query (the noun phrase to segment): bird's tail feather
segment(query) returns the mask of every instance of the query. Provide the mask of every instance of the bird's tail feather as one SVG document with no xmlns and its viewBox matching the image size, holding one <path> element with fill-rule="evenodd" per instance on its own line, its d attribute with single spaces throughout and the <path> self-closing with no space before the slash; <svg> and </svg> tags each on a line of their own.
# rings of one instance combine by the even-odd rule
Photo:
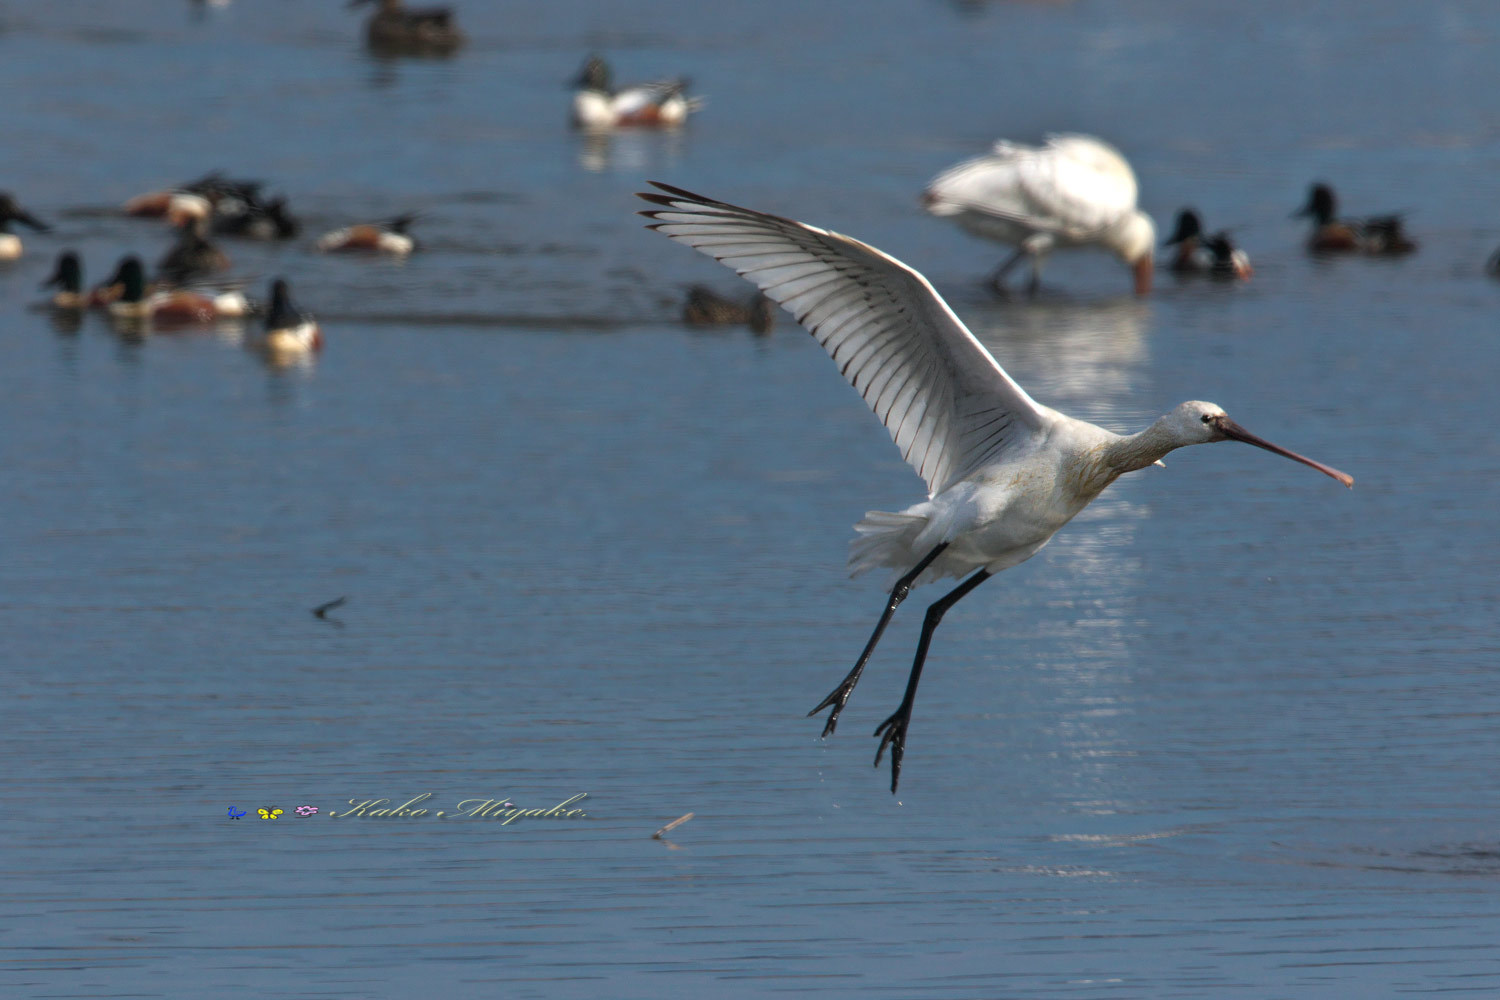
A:
<svg viewBox="0 0 1500 1000">
<path fill-rule="evenodd" d="M 909 569 L 913 561 L 912 551 L 914 542 L 928 521 L 927 516 L 881 511 L 869 511 L 854 527 L 858 537 L 850 541 L 848 564 L 851 576 L 856 577 L 876 568 L 887 567 Z"/>
</svg>

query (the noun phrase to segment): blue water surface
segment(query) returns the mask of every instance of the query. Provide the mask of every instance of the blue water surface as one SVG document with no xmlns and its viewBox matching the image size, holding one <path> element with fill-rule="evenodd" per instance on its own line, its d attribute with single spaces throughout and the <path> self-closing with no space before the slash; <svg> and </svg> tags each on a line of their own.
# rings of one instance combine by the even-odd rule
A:
<svg viewBox="0 0 1500 1000">
<path fill-rule="evenodd" d="M 0 750 L 0 992 L 9 997 L 458 997 L 1345 998 L 1437 993 L 1500 996 L 1500 832 L 1495 391 L 1500 286 L 1481 271 L 1500 238 L 1499 10 L 1482 3 L 941 2 L 930 0 L 462 4 L 470 45 L 452 60 L 375 60 L 360 49 L 360 18 L 336 2 L 237 0 L 230 5 L 13 1 L 0 6 L 1 185 L 55 227 L 0 270 Z M 925 673 L 898 796 L 868 734 L 898 702 L 929 588 L 901 610 L 833 738 L 805 715 L 852 664 L 885 597 L 878 579 L 847 580 L 842 563 L 855 519 L 922 499 L 922 486 L 814 342 L 784 317 L 772 336 L 683 330 L 676 307 L 691 282 L 741 294 L 732 274 L 642 229 L 632 194 L 654 178 L 857 235 L 923 270 L 1019 382 L 1048 406 L 1127 432 L 1185 399 L 1214 399 L 1249 429 L 1356 475 L 1352 493 L 1307 469 L 1239 445 L 1192 449 L 1118 483 L 1036 558 L 988 583 L 947 616 Z M 1187 203 L 1235 234 L 1257 268 L 1246 286 L 1161 279 L 1144 302 L 1109 258 L 1057 255 L 1037 302 L 998 302 L 982 284 L 1004 252 L 923 215 L 915 199 L 927 177 L 1001 136 L 1033 141 L 1054 130 L 1103 134 L 1130 156 L 1159 228 Z M 74 246 L 96 279 L 125 251 L 155 260 L 171 241 L 161 225 L 113 214 L 125 197 L 222 168 L 286 193 L 308 232 L 285 246 L 227 245 L 253 293 L 280 274 L 321 318 L 328 346 L 313 365 L 268 368 L 235 329 L 123 339 L 96 316 L 73 328 L 34 308 L 56 252 Z M 567 129 L 568 81 L 590 50 L 607 54 L 624 80 L 686 73 L 708 104 L 682 133 L 583 139 Z M 1406 210 L 1421 252 L 1399 260 L 1308 260 L 1295 210 L 1314 178 L 1335 183 L 1349 213 Z M 425 248 L 405 263 L 318 257 L 310 242 L 324 228 L 407 211 Z M 365 801 L 425 796 L 426 816 L 332 816 Z M 504 818 L 504 809 L 545 809 L 581 794 L 586 816 Z"/>
</svg>

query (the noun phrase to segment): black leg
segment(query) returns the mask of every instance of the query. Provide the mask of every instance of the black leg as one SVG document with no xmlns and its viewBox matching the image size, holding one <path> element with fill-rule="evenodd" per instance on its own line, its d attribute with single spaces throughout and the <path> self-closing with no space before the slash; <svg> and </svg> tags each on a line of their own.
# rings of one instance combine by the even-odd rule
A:
<svg viewBox="0 0 1500 1000">
<path fill-rule="evenodd" d="M 1032 257 L 1031 273 L 1028 288 L 1028 296 L 1035 300 L 1040 288 L 1040 277 L 1043 261 L 1042 255 L 1037 254 Z"/>
<path fill-rule="evenodd" d="M 990 281 L 993 288 L 1000 296 L 1008 298 L 1009 294 L 1004 282 L 1007 276 L 1028 252 L 1023 246 L 1017 249 L 1010 257 L 1006 258 L 992 275 Z"/>
<path fill-rule="evenodd" d="M 892 752 L 892 775 L 891 790 L 894 795 L 898 783 L 906 736 L 917 687 L 933 633 L 946 612 L 950 608 L 991 575 L 987 570 L 980 570 L 929 607 L 925 617 L 907 687 L 902 702 L 896 711 L 876 729 L 873 735 L 882 737 L 874 763 L 878 767 L 886 746 L 890 745 Z"/>
<path fill-rule="evenodd" d="M 835 731 L 839 715 L 846 704 L 876 646 L 895 610 L 908 594 L 914 582 L 920 575 L 948 546 L 946 542 L 939 545 L 930 552 L 908 573 L 899 579 L 892 590 L 887 605 L 862 653 L 854 667 L 839 685 L 807 715 L 811 716 L 832 705 L 833 709 L 826 723 L 822 736 L 827 737 Z"/>
</svg>

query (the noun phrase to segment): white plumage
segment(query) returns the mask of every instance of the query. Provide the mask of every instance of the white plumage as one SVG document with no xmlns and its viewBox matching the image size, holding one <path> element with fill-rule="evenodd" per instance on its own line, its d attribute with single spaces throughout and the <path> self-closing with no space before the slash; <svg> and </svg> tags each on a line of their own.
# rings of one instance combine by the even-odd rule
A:
<svg viewBox="0 0 1500 1000">
<path fill-rule="evenodd" d="M 1134 269 L 1137 294 L 1149 292 L 1155 231 L 1151 219 L 1137 209 L 1137 180 L 1128 163 L 1116 149 L 1096 138 L 1079 135 L 1058 135 L 1037 147 L 1000 140 L 990 154 L 960 163 L 932 179 L 923 196 L 924 207 L 934 215 L 950 219 L 973 234 L 1019 248 L 993 276 L 997 285 L 1024 254 L 1032 257 L 1032 290 L 1036 287 L 1044 257 L 1054 249 L 1096 247 L 1112 252 Z"/>
<path fill-rule="evenodd" d="M 578 88 L 574 95 L 572 117 L 574 126 L 587 130 L 601 130 L 624 126 L 638 126 L 674 128 L 684 123 L 690 113 L 703 107 L 703 98 L 685 96 L 688 82 L 685 78 L 665 79 L 615 89 L 612 84 L 612 73 L 607 63 L 596 54 L 587 60 L 576 81 Z"/>
<path fill-rule="evenodd" d="M 913 698 L 931 636 L 946 609 L 989 576 L 1029 558 L 1119 475 L 1147 467 L 1178 446 L 1231 439 L 1250 443 L 1311 466 L 1349 486 L 1354 481 L 1344 473 L 1278 447 L 1243 430 L 1213 403 L 1185 402 L 1138 434 L 1123 436 L 1040 405 L 1014 382 L 919 273 L 873 247 L 837 233 L 657 184 L 665 194 L 641 194 L 659 208 L 641 213 L 655 220 L 652 228 L 717 260 L 752 282 L 809 330 L 886 427 L 903 456 L 927 483 L 929 498 L 901 512 L 870 511 L 857 525 L 849 559 L 855 574 L 883 565 L 901 571 L 883 615 L 852 672 L 812 713 L 833 707 L 823 734 L 828 736 L 894 610 L 915 583 L 947 576 L 972 575 L 929 609 L 902 706 L 875 731 L 882 739 L 875 761 L 892 745 L 892 791 L 897 783 Z"/>
</svg>

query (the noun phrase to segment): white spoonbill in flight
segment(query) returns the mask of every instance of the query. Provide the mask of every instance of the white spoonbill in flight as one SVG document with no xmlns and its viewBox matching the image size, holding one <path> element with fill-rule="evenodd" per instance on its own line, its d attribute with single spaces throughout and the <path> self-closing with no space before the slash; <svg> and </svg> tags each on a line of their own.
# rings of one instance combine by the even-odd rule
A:
<svg viewBox="0 0 1500 1000">
<path fill-rule="evenodd" d="M 1155 228 L 1150 218 L 1137 209 L 1137 181 L 1128 163 L 1114 147 L 1085 135 L 1055 135 L 1040 147 L 999 140 L 990 154 L 962 162 L 932 179 L 922 196 L 923 205 L 932 215 L 949 218 L 974 235 L 1018 247 L 990 278 L 998 291 L 1005 295 L 1004 279 L 1025 255 L 1031 258 L 1030 294 L 1036 293 L 1045 256 L 1054 249 L 1094 247 L 1112 252 L 1133 269 L 1135 294 L 1146 295 L 1151 288 Z"/>
<path fill-rule="evenodd" d="M 830 735 L 893 613 L 915 585 L 952 576 L 967 578 L 928 608 L 903 699 L 878 729 L 877 767 L 887 745 L 891 748 L 891 792 L 897 788 L 914 699 L 931 638 L 946 611 L 986 579 L 1032 556 L 1118 476 L 1149 466 L 1180 446 L 1228 440 L 1242 441 L 1302 463 L 1352 487 L 1353 477 L 1252 435 L 1211 402 L 1186 401 L 1137 434 L 1120 435 L 1038 404 L 1012 380 L 921 274 L 873 247 L 837 233 L 697 195 L 653 181 L 664 192 L 639 195 L 659 208 L 641 213 L 655 220 L 651 228 L 711 256 L 756 285 L 810 331 L 884 424 L 904 457 L 927 483 L 929 498 L 900 512 L 869 511 L 856 526 L 848 561 L 854 575 L 883 566 L 899 572 L 883 612 L 851 672 L 809 715 L 832 708 L 822 734 Z"/>
</svg>

